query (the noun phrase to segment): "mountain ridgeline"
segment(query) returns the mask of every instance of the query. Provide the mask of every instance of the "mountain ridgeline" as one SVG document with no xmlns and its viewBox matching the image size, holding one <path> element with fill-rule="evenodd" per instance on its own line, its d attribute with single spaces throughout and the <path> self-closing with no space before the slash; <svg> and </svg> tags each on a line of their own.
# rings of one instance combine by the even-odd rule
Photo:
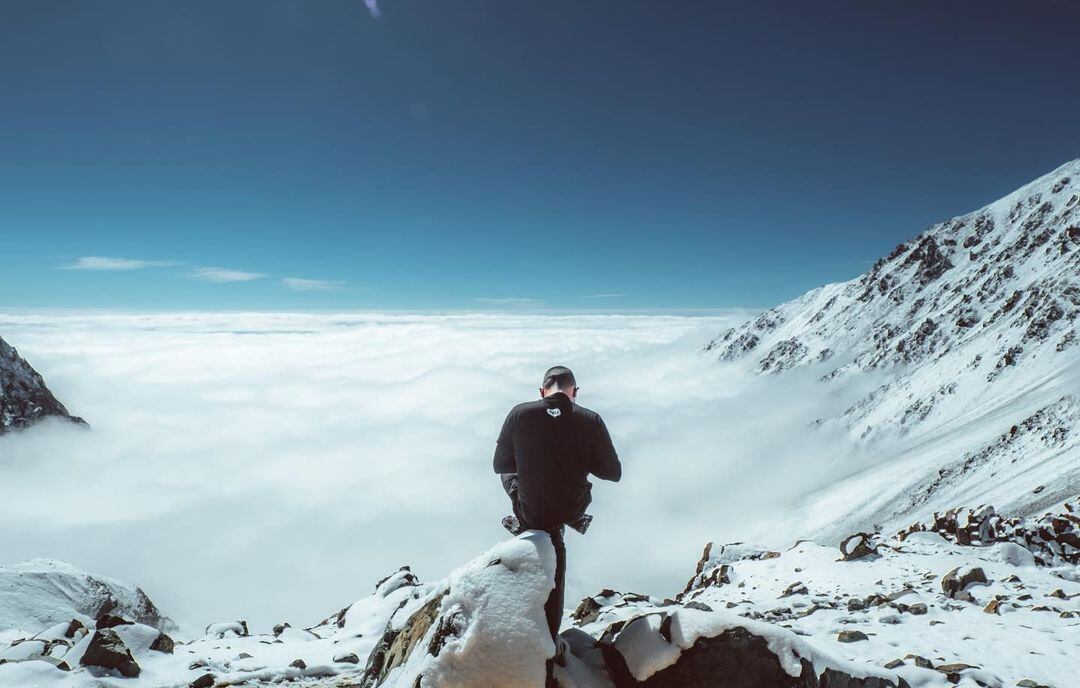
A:
<svg viewBox="0 0 1080 688">
<path fill-rule="evenodd" d="M 865 516 L 895 522 L 915 512 L 924 513 L 953 504 L 992 501 L 1015 513 L 1030 514 L 1075 495 L 1080 484 L 1080 450 L 1074 429 L 1080 419 L 1080 347 L 1077 342 L 1080 311 L 1080 160 L 1072 161 L 979 210 L 933 225 L 917 237 L 899 245 L 864 274 L 847 282 L 825 285 L 718 335 L 704 350 L 709 354 L 760 375 L 778 375 L 795 368 L 817 365 L 824 383 L 835 385 L 873 374 L 876 387 L 839 415 L 818 421 L 823 425 L 839 425 L 864 447 L 921 447 L 922 463 L 909 459 L 902 470 L 890 475 L 896 486 L 879 481 L 885 497 L 862 504 Z M 935 454 L 934 448 L 954 439 L 951 450 Z"/>
</svg>

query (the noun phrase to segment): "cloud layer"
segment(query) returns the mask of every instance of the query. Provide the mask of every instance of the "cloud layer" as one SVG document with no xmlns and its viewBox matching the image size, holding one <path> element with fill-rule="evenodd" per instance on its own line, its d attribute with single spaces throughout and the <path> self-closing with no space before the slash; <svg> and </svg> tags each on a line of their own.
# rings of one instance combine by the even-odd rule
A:
<svg viewBox="0 0 1080 688">
<path fill-rule="evenodd" d="M 508 505 L 490 465 L 495 436 L 509 407 L 534 396 L 540 373 L 555 362 L 572 366 L 583 387 L 581 402 L 604 415 L 626 466 L 623 483 L 595 485 L 594 525 L 587 537 L 570 536 L 568 603 L 603 586 L 667 596 L 682 587 L 705 541 L 762 537 L 787 543 L 795 533 L 758 532 L 760 525 L 809 488 L 807 466 L 831 456 L 835 445 L 806 431 L 806 422 L 846 403 L 842 398 L 823 398 L 811 375 L 751 381 L 696 352 L 729 318 L 480 315 L 458 316 L 173 314 L 99 317 L 0 316 L 0 332 L 33 363 L 72 412 L 87 417 L 94 429 L 87 433 L 58 422 L 0 438 L 0 551 L 4 563 L 48 555 L 142 585 L 165 610 L 195 627 L 214 620 L 244 618 L 263 630 L 276 621 L 307 625 L 369 592 L 374 581 L 405 563 L 425 580 L 436 579 L 507 535 L 498 524 Z"/>
</svg>

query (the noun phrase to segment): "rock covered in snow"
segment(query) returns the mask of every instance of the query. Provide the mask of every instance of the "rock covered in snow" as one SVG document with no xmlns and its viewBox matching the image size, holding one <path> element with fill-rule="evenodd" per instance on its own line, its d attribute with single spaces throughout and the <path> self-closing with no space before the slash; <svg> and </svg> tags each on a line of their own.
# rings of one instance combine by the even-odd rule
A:
<svg viewBox="0 0 1080 688">
<path fill-rule="evenodd" d="M 974 508 L 958 508 L 935 514 L 930 522 L 918 522 L 902 530 L 898 536 L 901 540 L 916 532 L 934 532 L 961 545 L 990 545 L 996 543 L 1012 543 L 1022 547 L 1031 553 L 1032 563 L 1045 566 L 1080 563 L 1080 500 L 1062 502 L 1060 507 L 1033 519 L 999 516 L 993 506 L 985 505 Z M 1023 555 L 1009 554 L 1015 558 Z"/>
<path fill-rule="evenodd" d="M 85 421 L 69 414 L 66 408 L 53 395 L 47 387 L 43 379 L 17 351 L 0 337 L 0 435 L 12 430 L 26 427 L 44 418 L 53 416 L 67 419 L 79 424 L 85 425 Z"/>
<path fill-rule="evenodd" d="M 127 678 L 135 678 L 140 674 L 141 669 L 128 648 L 114 629 L 99 629 L 94 632 L 80 660 L 81 664 L 88 668 L 115 672 Z"/>
<path fill-rule="evenodd" d="M 32 631 L 77 619 L 82 623 L 90 625 L 97 619 L 108 615 L 119 616 L 165 631 L 175 629 L 175 624 L 162 614 L 146 594 L 139 588 L 116 580 L 94 575 L 63 562 L 44 559 L 37 559 L 7 566 L 0 565 L 0 631 Z"/>
<path fill-rule="evenodd" d="M 418 686 L 499 686 L 505 688 L 544 686 L 546 661 L 555 654 L 543 608 L 554 584 L 555 552 L 548 535 L 538 531 L 527 531 L 513 540 L 502 543 L 451 574 L 445 582 L 419 589 L 388 620 L 379 643 L 368 660 L 362 685 L 407 688 Z"/>
</svg>

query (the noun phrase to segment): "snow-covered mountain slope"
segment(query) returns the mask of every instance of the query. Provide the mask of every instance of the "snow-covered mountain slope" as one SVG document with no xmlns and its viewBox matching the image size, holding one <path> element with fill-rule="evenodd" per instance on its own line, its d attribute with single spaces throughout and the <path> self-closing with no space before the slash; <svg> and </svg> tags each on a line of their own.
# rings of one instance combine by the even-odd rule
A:
<svg viewBox="0 0 1080 688">
<path fill-rule="evenodd" d="M 781 374 L 795 367 L 817 366 L 824 384 L 841 385 L 871 376 L 881 384 L 837 417 L 822 419 L 822 425 L 841 425 L 857 439 L 864 455 L 877 453 L 876 464 L 847 466 L 853 478 L 819 496 L 821 526 L 842 522 L 834 537 L 851 525 L 845 513 L 864 524 L 899 523 L 912 514 L 922 515 L 959 503 L 994 501 L 1005 510 L 1027 514 L 1075 495 L 1080 487 L 1080 455 L 1074 430 L 1080 418 L 1080 345 L 1080 160 L 1075 160 L 983 208 L 933 226 L 914 239 L 901 244 L 863 275 L 847 282 L 823 286 L 720 335 L 705 347 L 709 354 L 760 375 Z"/>
<path fill-rule="evenodd" d="M 56 416 L 68 419 L 81 424 L 86 424 L 81 418 L 71 416 L 63 405 L 53 395 L 46 386 L 44 380 L 16 350 L 0 337 L 0 436 L 13 429 L 26 427 L 37 421 L 49 416 Z"/>
</svg>

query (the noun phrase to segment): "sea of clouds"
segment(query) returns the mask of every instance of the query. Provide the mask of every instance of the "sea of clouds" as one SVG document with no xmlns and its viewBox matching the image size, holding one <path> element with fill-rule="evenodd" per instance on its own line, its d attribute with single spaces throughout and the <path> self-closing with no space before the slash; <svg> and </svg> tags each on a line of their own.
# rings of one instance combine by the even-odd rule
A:
<svg viewBox="0 0 1080 688">
<path fill-rule="evenodd" d="M 92 431 L 53 421 L 0 440 L 0 564 L 46 556 L 143 586 L 164 611 L 192 629 L 213 621 L 244 618 L 261 630 L 278 621 L 307 626 L 371 591 L 376 580 L 406 563 L 424 580 L 438 579 L 507 535 L 498 522 L 509 506 L 490 464 L 495 438 L 510 406 L 536 397 L 541 372 L 555 363 L 573 367 L 583 388 L 579 401 L 604 416 L 625 466 L 621 484 L 596 482 L 592 512 L 597 519 L 587 536 L 569 535 L 568 606 L 605 586 L 670 597 L 685 584 L 706 541 L 754 540 L 781 545 L 801 535 L 777 525 L 800 496 L 821 485 L 821 472 L 851 441 L 809 430 L 811 420 L 842 410 L 861 390 L 820 386 L 811 370 L 760 379 L 699 351 L 714 334 L 746 317 L 744 312 L 702 317 L 606 315 L 178 314 L 142 315 L 0 315 L 0 333 L 36 367 L 71 412 L 86 417 Z"/>
</svg>

